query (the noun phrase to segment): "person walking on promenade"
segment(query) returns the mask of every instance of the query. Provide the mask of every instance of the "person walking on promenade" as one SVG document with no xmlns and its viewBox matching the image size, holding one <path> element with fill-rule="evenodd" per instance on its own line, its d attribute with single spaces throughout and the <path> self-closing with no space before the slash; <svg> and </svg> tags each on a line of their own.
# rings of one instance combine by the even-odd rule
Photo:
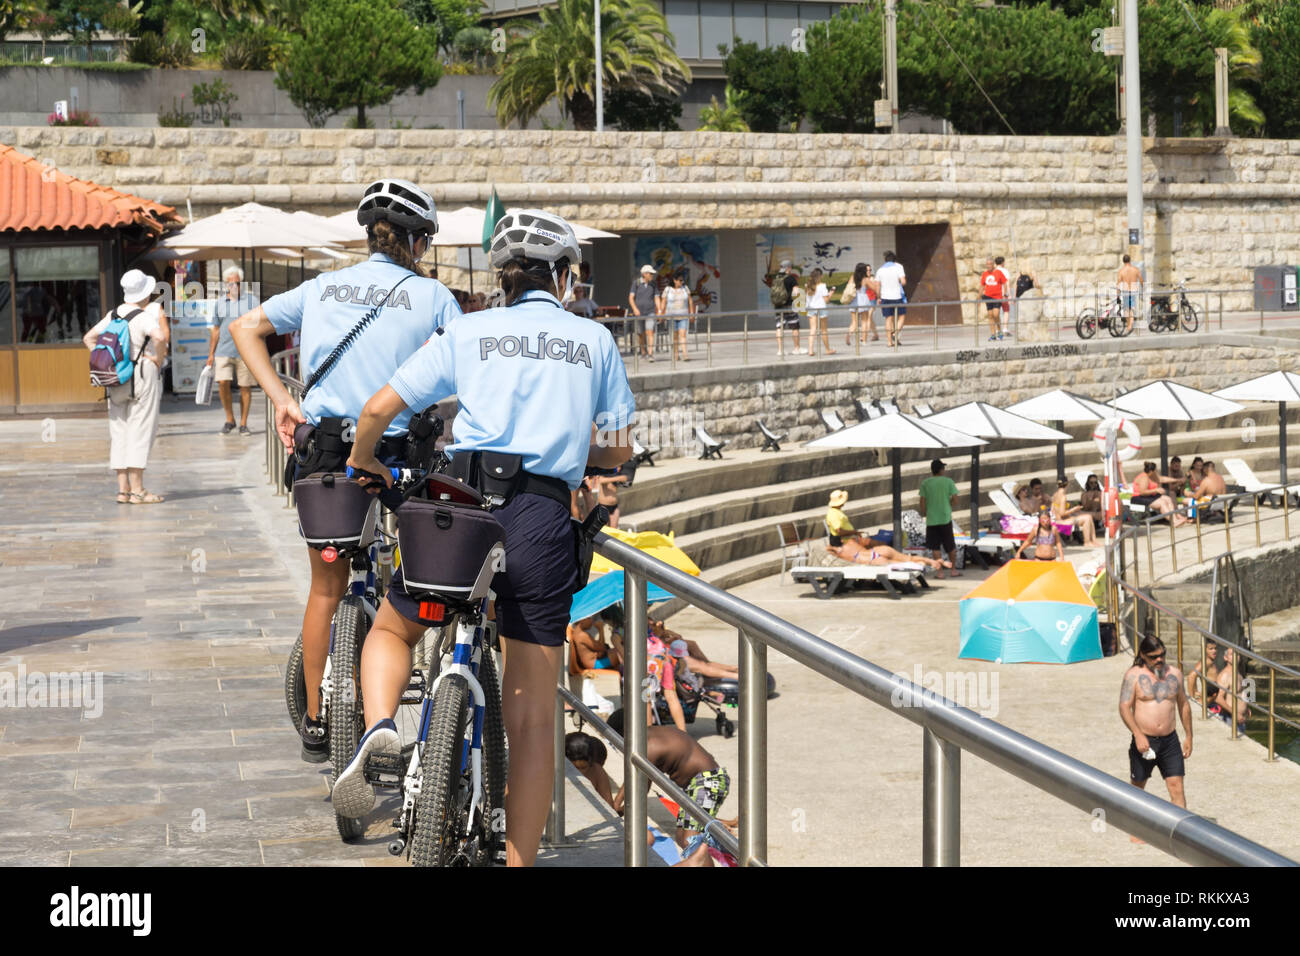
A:
<svg viewBox="0 0 1300 956">
<path fill-rule="evenodd" d="M 850 316 L 850 328 L 845 340 L 846 345 L 851 344 L 855 333 L 859 335 L 869 327 L 871 334 L 870 341 L 878 341 L 879 337 L 874 320 L 874 310 L 880 287 L 873 275 L 871 265 L 859 262 L 856 266 L 846 292 L 853 291 L 853 298 L 848 300 L 852 305 Z"/>
<path fill-rule="evenodd" d="M 1141 273 L 1131 262 L 1131 257 L 1125 253 L 1122 258 L 1122 264 L 1117 274 L 1117 290 L 1121 303 L 1122 314 L 1126 322 L 1124 334 L 1128 335 L 1132 330 L 1139 301 L 1139 296 L 1143 281 Z"/>
<path fill-rule="evenodd" d="M 926 519 L 926 547 L 932 550 L 935 561 L 940 561 L 942 551 L 946 550 L 950 564 L 949 577 L 961 577 L 961 572 L 956 569 L 956 547 L 952 524 L 952 517 L 957 501 L 958 490 L 956 484 L 945 474 L 946 466 L 942 460 L 936 459 L 931 462 L 931 476 L 920 483 L 920 514 Z M 977 533 L 977 529 L 972 529 L 972 535 Z"/>
<path fill-rule="evenodd" d="M 1002 340 L 1003 332 L 1000 323 L 1002 304 L 1005 287 L 1005 278 L 992 258 L 987 258 L 979 280 L 979 289 L 981 301 L 985 308 L 990 330 L 989 341 Z"/>
<path fill-rule="evenodd" d="M 162 391 L 162 368 L 170 342 L 170 326 L 160 302 L 148 302 L 158 285 L 155 279 L 133 268 L 120 279 L 124 302 L 94 325 L 82 338 L 86 348 L 93 350 L 100 336 L 114 319 L 126 319 L 129 331 L 128 349 L 134 362 L 133 381 L 108 389 L 108 415 L 110 439 L 110 466 L 117 474 L 117 504 L 149 504 L 163 502 L 164 498 L 145 489 L 142 476 L 156 435 Z"/>
<path fill-rule="evenodd" d="M 641 267 L 639 277 L 633 284 L 629 292 L 628 301 L 634 316 L 641 317 L 643 324 L 638 336 L 642 354 L 650 363 L 654 361 L 654 342 L 657 319 L 659 295 L 653 266 L 646 264 Z"/>
<path fill-rule="evenodd" d="M 258 306 L 260 300 L 249 291 L 241 291 L 244 274 L 242 269 L 233 265 L 224 271 L 223 277 L 226 287 L 224 295 L 217 300 L 213 318 L 209 355 L 206 365 L 212 365 L 226 419 L 221 434 L 228 434 L 236 428 L 233 410 L 233 384 L 239 386 L 241 408 L 239 431 L 240 436 L 252 435 L 247 427 L 253 387 L 256 380 L 239 354 L 230 332 L 231 323 Z"/>
<path fill-rule="evenodd" d="M 1003 290 L 1001 327 L 1004 335 L 1010 323 L 1011 299 L 1013 288 L 1013 278 L 1010 270 L 1005 264 L 1005 257 L 997 256 L 993 259 L 995 268 L 1003 278 Z M 1011 334 L 1015 335 L 1014 329 Z"/>
<path fill-rule="evenodd" d="M 882 315 L 885 319 L 888 344 L 891 348 L 902 344 L 899 335 L 905 322 L 906 310 L 906 297 L 904 287 L 907 282 L 904 266 L 897 262 L 893 251 L 884 251 L 884 263 L 876 272 L 876 277 L 879 287 L 879 299 Z"/>
<path fill-rule="evenodd" d="M 685 278 L 682 269 L 673 274 L 673 285 L 662 292 L 662 312 L 672 324 L 674 351 L 674 357 L 681 361 L 690 361 L 687 351 L 688 326 L 695 320 L 695 303 L 689 289 L 685 287 Z"/>
<path fill-rule="evenodd" d="M 823 274 L 821 268 L 813 268 L 805 290 L 809 317 L 810 333 L 808 355 L 814 355 L 816 342 L 819 330 L 825 354 L 835 354 L 835 350 L 829 346 L 826 308 L 831 294 L 823 279 Z"/>
<path fill-rule="evenodd" d="M 1120 717 L 1131 732 L 1129 755 L 1131 784 L 1144 790 L 1153 769 L 1158 766 L 1167 786 L 1171 802 L 1186 809 L 1184 785 L 1185 761 L 1192 753 L 1192 716 L 1180 669 L 1166 662 L 1166 650 L 1163 641 L 1148 633 L 1141 641 L 1133 664 L 1124 675 L 1119 700 Z M 1186 739 L 1180 747 L 1176 726 L 1180 716 L 1186 733 Z"/>
</svg>

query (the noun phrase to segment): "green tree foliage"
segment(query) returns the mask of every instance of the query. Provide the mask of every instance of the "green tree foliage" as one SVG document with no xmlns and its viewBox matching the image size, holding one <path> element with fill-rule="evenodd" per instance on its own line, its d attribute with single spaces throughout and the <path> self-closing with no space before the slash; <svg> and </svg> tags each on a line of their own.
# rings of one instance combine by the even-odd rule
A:
<svg viewBox="0 0 1300 956">
<path fill-rule="evenodd" d="M 1165 134 L 1172 132 L 1172 115 L 1177 107 L 1184 115 L 1183 134 L 1208 136 L 1214 132 L 1214 47 L 1226 47 L 1229 51 L 1230 78 L 1229 117 L 1240 133 L 1258 131 L 1265 119 L 1243 82 L 1256 78 L 1261 55 L 1250 43 L 1250 33 L 1238 12 L 1171 0 L 1148 0 L 1139 7 L 1139 24 L 1142 53 L 1141 90 L 1144 107 L 1158 115 L 1158 131 Z"/>
<path fill-rule="evenodd" d="M 1253 42 L 1261 54 L 1258 87 L 1258 104 L 1266 118 L 1265 134 L 1273 138 L 1300 138 L 1300 3 L 1281 3 L 1263 15 L 1252 31 Z"/>
<path fill-rule="evenodd" d="M 595 101 L 594 5 L 592 0 L 561 0 L 554 6 L 541 9 L 538 20 L 512 21 L 502 74 L 488 95 L 502 125 L 517 121 L 524 126 L 551 100 L 558 98 L 563 112 L 580 131 L 595 128 Z M 604 89 L 667 95 L 676 93 L 691 79 L 688 66 L 676 55 L 674 41 L 663 14 L 651 0 L 602 0 L 601 13 Z"/>
<path fill-rule="evenodd" d="M 789 131 L 797 127 L 806 110 L 800 88 L 800 64 L 803 54 L 796 53 L 786 46 L 763 48 L 752 42 L 736 42 L 725 57 L 724 66 L 729 85 L 734 89 L 734 102 L 744 121 L 753 132 Z"/>
<path fill-rule="evenodd" d="M 402 0 L 401 6 L 413 22 L 435 30 L 440 48 L 451 54 L 457 34 L 469 27 L 476 27 L 483 10 L 483 4 L 478 0 Z"/>
<path fill-rule="evenodd" d="M 277 82 L 313 126 L 322 126 L 329 116 L 346 109 L 356 109 L 356 127 L 367 128 L 365 109 L 387 103 L 397 94 L 413 88 L 418 94 L 437 83 L 443 70 L 437 59 L 437 41 L 432 31 L 417 29 L 394 0 L 316 0 L 304 12 L 300 31 L 292 37 L 282 62 L 277 65 Z"/>
<path fill-rule="evenodd" d="M 617 87 L 606 92 L 604 104 L 605 124 L 626 132 L 643 131 L 679 131 L 682 103 L 678 95 L 671 92 L 658 92 L 646 93 L 633 89 Z"/>
<path fill-rule="evenodd" d="M 749 128 L 739 108 L 737 95 L 731 86 L 727 85 L 724 92 L 724 103 L 720 104 L 715 96 L 711 97 L 710 105 L 701 109 L 699 130 L 718 132 L 748 132 Z"/>
</svg>

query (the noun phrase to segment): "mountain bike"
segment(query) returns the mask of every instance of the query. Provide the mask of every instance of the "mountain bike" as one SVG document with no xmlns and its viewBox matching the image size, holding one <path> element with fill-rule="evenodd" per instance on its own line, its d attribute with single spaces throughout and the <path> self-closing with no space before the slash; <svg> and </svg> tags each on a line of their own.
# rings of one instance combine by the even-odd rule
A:
<svg viewBox="0 0 1300 956">
<path fill-rule="evenodd" d="M 350 583 L 331 620 L 329 650 L 320 687 L 317 719 L 326 727 L 330 743 L 330 757 L 335 777 L 346 768 L 365 730 L 359 675 L 362 645 L 387 590 L 398 558 L 392 511 L 352 480 L 350 468 L 346 474 L 329 473 L 296 483 L 301 533 L 329 564 L 341 559 L 351 562 Z M 296 731 L 307 707 L 301 634 L 292 648 L 285 673 L 285 701 Z M 401 704 L 418 704 L 423 700 L 432 648 L 427 636 L 415 650 L 416 665 Z M 358 838 L 365 832 L 361 819 L 335 815 L 339 835 L 346 840 Z M 401 707 L 396 721 L 402 740 L 413 739 L 418 727 L 408 707 Z M 397 488 L 410 487 L 420 475 L 409 469 L 391 469 Z M 315 495 L 323 499 L 314 510 L 309 500 Z"/>
<path fill-rule="evenodd" d="M 1076 334 L 1083 339 L 1091 339 L 1099 327 L 1107 329 L 1113 337 L 1123 337 L 1133 330 L 1125 328 L 1126 321 L 1123 315 L 1122 300 L 1117 296 L 1103 307 L 1100 313 L 1091 307 L 1084 309 L 1079 315 L 1076 321 Z"/>
<path fill-rule="evenodd" d="M 1184 331 L 1193 332 L 1199 327 L 1199 314 L 1186 294 L 1186 284 L 1190 279 L 1184 279 L 1167 295 L 1155 295 L 1150 298 L 1149 327 L 1152 332 L 1175 331 L 1181 326 Z"/>
</svg>

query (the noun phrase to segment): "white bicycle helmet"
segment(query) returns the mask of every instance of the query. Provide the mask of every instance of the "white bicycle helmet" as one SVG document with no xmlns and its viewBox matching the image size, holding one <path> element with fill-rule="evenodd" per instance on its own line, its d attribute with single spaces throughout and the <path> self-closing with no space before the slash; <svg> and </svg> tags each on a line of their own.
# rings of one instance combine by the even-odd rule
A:
<svg viewBox="0 0 1300 956">
<path fill-rule="evenodd" d="M 501 268 L 512 258 L 525 258 L 553 263 L 566 257 L 570 266 L 575 266 L 582 260 L 576 236 L 571 226 L 559 216 L 535 209 L 509 211 L 495 226 L 490 245 L 490 261 L 493 268 Z"/>
<path fill-rule="evenodd" d="M 380 221 L 387 221 L 413 235 L 422 233 L 435 234 L 438 230 L 435 203 L 427 193 L 415 184 L 402 179 L 381 179 L 367 186 L 357 208 L 357 219 L 360 226 L 369 227 Z"/>
</svg>

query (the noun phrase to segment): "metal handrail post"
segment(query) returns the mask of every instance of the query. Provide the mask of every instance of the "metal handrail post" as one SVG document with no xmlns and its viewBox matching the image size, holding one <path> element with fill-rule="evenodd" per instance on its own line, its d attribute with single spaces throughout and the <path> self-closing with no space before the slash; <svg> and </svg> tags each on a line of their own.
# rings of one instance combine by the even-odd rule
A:
<svg viewBox="0 0 1300 956">
<path fill-rule="evenodd" d="M 1195 524 L 1197 548 L 1197 563 L 1199 564 L 1204 562 L 1202 546 L 1201 521 L 1202 508 L 1197 508 L 1195 515 Z M 1225 522 L 1226 520 L 1226 509 L 1225 511 Z"/>
<path fill-rule="evenodd" d="M 1275 669 L 1270 666 L 1269 675 L 1269 711 L 1267 736 L 1268 736 L 1268 758 L 1269 762 L 1276 760 L 1275 749 Z"/>
<path fill-rule="evenodd" d="M 1201 719 L 1205 720 L 1208 716 L 1208 682 L 1207 641 L 1205 634 L 1200 634 L 1201 653 L 1200 657 L 1201 663 Z"/>
<path fill-rule="evenodd" d="M 1259 497 L 1257 494 L 1254 498 L 1254 513 L 1256 537 L 1257 547 L 1261 546 L 1262 542 L 1261 537 L 1261 533 L 1259 521 Z"/>
<path fill-rule="evenodd" d="M 1231 516 L 1230 512 L 1233 502 L 1229 501 L 1224 503 L 1224 519 L 1225 533 L 1226 551 L 1231 552 L 1230 528 L 1231 520 Z"/>
<path fill-rule="evenodd" d="M 1150 519 L 1146 520 L 1146 532 L 1145 536 L 1148 543 L 1148 562 L 1149 578 L 1153 585 L 1155 580 L 1153 557 L 1153 538 L 1152 523 Z"/>
<path fill-rule="evenodd" d="M 1184 650 L 1183 637 L 1183 627 L 1181 621 L 1177 621 L 1176 639 L 1177 643 L 1177 657 L 1180 669 L 1183 667 L 1183 654 Z"/>
<path fill-rule="evenodd" d="M 932 306 L 933 326 L 933 337 L 934 349 L 937 351 L 939 347 L 939 339 L 937 319 L 937 303 Z"/>
<path fill-rule="evenodd" d="M 1282 489 L 1284 528 L 1285 539 L 1290 540 L 1289 521 L 1289 493 L 1285 486 Z"/>
<path fill-rule="evenodd" d="M 928 727 L 923 729 L 923 830 L 922 865 L 928 867 L 955 867 L 960 865 L 960 747 L 944 739 Z"/>
<path fill-rule="evenodd" d="M 740 687 L 738 743 L 740 776 L 740 865 L 749 866 L 756 860 L 765 861 L 767 857 L 767 714 L 766 645 L 749 637 L 743 629 L 737 629 Z"/>
<path fill-rule="evenodd" d="M 706 313 L 707 324 L 706 327 L 706 366 L 712 368 L 712 313 Z"/>
<path fill-rule="evenodd" d="M 644 682 L 647 678 L 647 581 L 643 574 L 625 568 L 625 656 L 626 662 L 623 700 L 625 720 L 624 782 L 625 804 L 624 858 L 626 866 L 643 867 L 647 864 L 647 777 L 633 761 L 634 753 L 646 759 L 647 745 L 647 713 Z"/>
<path fill-rule="evenodd" d="M 749 314 L 747 311 L 743 316 L 742 339 L 742 365 L 748 365 L 748 348 L 749 344 L 748 337 L 748 326 Z"/>
<path fill-rule="evenodd" d="M 565 841 L 565 745 L 564 700 L 557 692 L 554 696 L 554 717 L 553 750 L 554 768 L 552 802 L 545 829 L 545 841 L 552 846 L 556 846 Z M 561 665 L 558 670 L 557 684 L 562 685 L 564 675 L 567 671 L 567 655 L 560 655 Z M 490 649 L 486 649 L 484 653 L 491 653 Z"/>
<path fill-rule="evenodd" d="M 1170 521 L 1168 522 L 1172 567 L 1173 572 L 1178 572 L 1175 530 L 1171 515 Z M 1174 513 L 1178 513 L 1176 510 Z"/>
</svg>

